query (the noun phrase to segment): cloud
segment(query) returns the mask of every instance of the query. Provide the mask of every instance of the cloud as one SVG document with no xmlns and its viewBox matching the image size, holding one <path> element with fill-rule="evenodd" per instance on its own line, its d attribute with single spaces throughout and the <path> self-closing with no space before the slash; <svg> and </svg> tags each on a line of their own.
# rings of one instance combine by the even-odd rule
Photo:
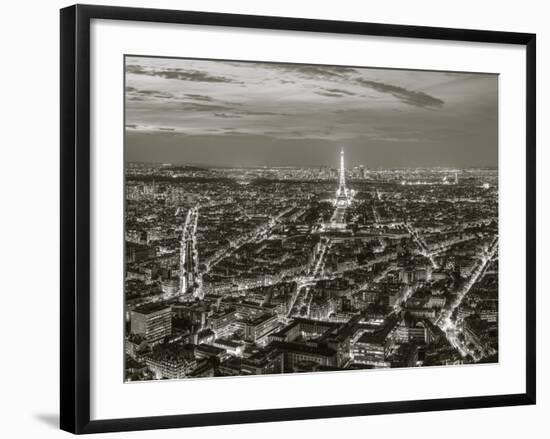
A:
<svg viewBox="0 0 550 439">
<path fill-rule="evenodd" d="M 414 91 L 401 87 L 381 82 L 374 81 L 361 78 L 357 78 L 358 83 L 381 93 L 389 93 L 404 103 L 418 107 L 441 107 L 444 105 L 444 101 L 423 92 Z"/>
<path fill-rule="evenodd" d="M 314 79 L 333 80 L 340 78 L 344 78 L 351 73 L 356 73 L 358 72 L 353 68 L 337 66 L 310 65 L 290 64 L 280 64 L 274 63 L 272 64 L 266 64 L 265 66 L 272 69 L 286 72 L 308 78 L 309 79 Z"/>
<path fill-rule="evenodd" d="M 182 110 L 188 111 L 209 112 L 232 111 L 234 107 L 223 105 L 215 104 L 207 104 L 192 102 L 182 102 L 179 108 Z"/>
<path fill-rule="evenodd" d="M 243 117 L 237 114 L 232 114 L 220 112 L 216 112 L 215 114 L 214 112 L 214 116 L 221 118 L 240 118 Z"/>
<path fill-rule="evenodd" d="M 138 65 L 126 65 L 126 73 L 130 74 L 156 76 L 168 79 L 174 79 L 186 81 L 206 82 L 217 83 L 235 83 L 236 81 L 226 77 L 209 74 L 203 71 L 177 68 L 161 69 L 145 69 Z"/>
<path fill-rule="evenodd" d="M 355 137 L 356 133 L 344 132 L 340 130 L 333 130 L 329 129 L 323 130 L 315 130 L 304 127 L 303 129 L 294 129 L 274 131 L 264 131 L 253 133 L 256 134 L 260 134 L 267 137 L 282 140 L 319 140 L 342 141 L 348 140 Z"/>
<path fill-rule="evenodd" d="M 253 116 L 282 116 L 286 115 L 284 113 L 256 110 L 246 110 L 240 109 L 236 111 L 237 114 Z"/>
<path fill-rule="evenodd" d="M 203 95 L 199 94 L 185 94 L 186 97 L 194 100 L 207 101 L 213 101 L 213 98 L 210 96 Z"/>
<path fill-rule="evenodd" d="M 318 95 L 328 97 L 345 97 L 343 94 L 335 93 L 320 91 L 318 92 L 314 92 Z"/>
<path fill-rule="evenodd" d="M 324 89 L 328 92 L 338 94 L 351 96 L 355 96 L 356 94 L 352 92 L 346 90 L 338 89 Z"/>
<path fill-rule="evenodd" d="M 426 72 L 285 64 L 247 63 L 228 64 L 219 62 L 196 60 L 163 60 L 152 59 L 135 62 L 127 69 L 127 132 L 132 135 L 187 136 L 193 137 L 208 136 L 209 145 L 224 144 L 224 136 L 231 135 L 231 141 L 237 144 L 236 135 L 244 139 L 253 137 L 276 143 L 331 144 L 345 145 L 363 142 L 366 148 L 372 145 L 385 145 L 392 148 L 402 144 L 415 148 L 428 148 L 435 143 L 449 141 L 435 129 L 439 128 L 452 139 L 459 138 L 463 132 L 478 132 L 481 118 L 492 113 L 492 100 L 482 109 L 479 104 L 487 101 L 486 95 L 493 93 L 486 83 L 493 78 L 464 81 L 462 76 L 447 75 L 437 72 Z M 215 84 L 193 79 L 199 78 L 226 78 L 234 82 Z M 194 76 L 189 82 L 171 79 L 182 74 Z M 166 77 L 166 71 L 177 73 Z M 162 100 L 163 94 L 172 96 Z M 460 132 L 453 132 L 455 125 Z"/>
<path fill-rule="evenodd" d="M 244 116 L 283 116 L 283 113 L 279 113 L 267 111 L 257 110 L 247 108 L 243 108 L 242 104 L 228 102 L 212 103 L 183 102 L 179 105 L 179 109 L 191 112 L 197 111 L 198 112 L 211 112 L 216 116 L 224 118 L 240 118 Z"/>
<path fill-rule="evenodd" d="M 129 91 L 128 88 L 133 88 L 131 87 L 127 87 L 126 89 L 128 93 L 130 93 L 135 96 L 148 97 L 152 97 L 165 99 L 169 99 L 173 97 L 174 96 L 170 93 L 156 90 L 138 90 L 134 88 L 132 89 L 134 90 Z"/>
<path fill-rule="evenodd" d="M 325 88 L 320 91 L 314 92 L 318 95 L 328 97 L 332 97 L 343 98 L 351 96 L 356 96 L 356 94 L 345 90 L 333 88 L 329 89 Z"/>
</svg>

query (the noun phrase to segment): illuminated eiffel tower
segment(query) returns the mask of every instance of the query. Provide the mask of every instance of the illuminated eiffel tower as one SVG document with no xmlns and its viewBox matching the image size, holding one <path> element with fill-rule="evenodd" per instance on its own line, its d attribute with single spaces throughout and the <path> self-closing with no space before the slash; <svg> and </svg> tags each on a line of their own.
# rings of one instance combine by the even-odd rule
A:
<svg viewBox="0 0 550 439">
<path fill-rule="evenodd" d="M 342 147 L 340 157 L 339 185 L 336 194 L 336 205 L 340 207 L 345 207 L 349 206 L 350 202 L 348 190 L 346 187 L 345 178 L 344 151 Z"/>
</svg>

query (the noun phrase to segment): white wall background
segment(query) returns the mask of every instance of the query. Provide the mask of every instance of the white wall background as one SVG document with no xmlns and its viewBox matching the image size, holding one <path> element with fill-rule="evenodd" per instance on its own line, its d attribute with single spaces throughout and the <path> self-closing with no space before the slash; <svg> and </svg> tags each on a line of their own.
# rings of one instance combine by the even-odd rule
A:
<svg viewBox="0 0 550 439">
<path fill-rule="evenodd" d="M 0 325 L 2 337 L 0 352 L 0 431 L 4 437 L 60 437 L 67 434 L 58 430 L 58 281 L 59 222 L 58 106 L 59 100 L 58 9 L 71 3 L 57 0 L 45 2 L 28 0 L 3 4 L 0 30 L 1 34 L 0 105 L 2 134 L 0 138 L 0 277 Z M 97 3 L 104 4 L 347 20 L 529 32 L 538 33 L 538 265 L 538 393 L 538 406 L 308 421 L 130 433 L 124 436 L 164 438 L 180 437 L 203 438 L 229 437 L 254 438 L 296 437 L 310 435 L 320 438 L 332 438 L 347 435 L 359 437 L 380 437 L 421 436 L 427 438 L 446 438 L 483 437 L 516 438 L 530 433 L 534 437 L 543 437 L 548 428 L 545 416 L 550 410 L 550 383 L 544 372 L 548 357 L 549 324 L 544 319 L 546 281 L 544 275 L 550 260 L 542 251 L 550 246 L 550 235 L 542 229 L 549 210 L 542 202 L 550 191 L 550 175 L 543 175 L 542 169 L 550 167 L 550 156 L 542 150 L 550 134 L 546 121 L 550 118 L 550 85 L 550 30 L 545 2 L 533 0 L 519 2 L 466 0 L 458 2 L 394 0 L 375 2 L 344 0 L 332 1 L 280 0 L 260 1 L 248 0 L 112 1 L 104 0 Z"/>
</svg>

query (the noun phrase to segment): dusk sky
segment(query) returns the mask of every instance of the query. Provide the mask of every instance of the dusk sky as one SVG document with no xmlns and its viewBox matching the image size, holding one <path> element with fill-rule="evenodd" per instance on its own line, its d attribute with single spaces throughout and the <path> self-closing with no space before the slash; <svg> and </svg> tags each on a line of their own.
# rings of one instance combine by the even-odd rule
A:
<svg viewBox="0 0 550 439">
<path fill-rule="evenodd" d="M 447 166 L 451 167 L 496 166 L 498 161 L 498 75 L 357 68 L 330 66 L 131 57 L 126 57 L 126 160 L 221 166 L 337 166 L 340 147 L 345 149 L 347 166 L 362 165 L 369 167 Z"/>
</svg>

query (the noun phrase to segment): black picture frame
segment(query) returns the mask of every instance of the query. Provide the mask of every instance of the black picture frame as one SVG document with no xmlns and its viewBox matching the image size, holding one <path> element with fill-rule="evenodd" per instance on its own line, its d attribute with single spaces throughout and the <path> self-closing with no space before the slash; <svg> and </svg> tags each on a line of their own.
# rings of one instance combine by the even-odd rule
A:
<svg viewBox="0 0 550 439">
<path fill-rule="evenodd" d="M 536 217 L 535 149 L 536 143 L 536 35 L 528 33 L 504 32 L 292 18 L 118 7 L 75 5 L 60 10 L 60 80 L 61 96 L 60 128 L 61 134 L 60 157 L 61 176 L 60 267 L 61 346 L 60 353 L 60 428 L 76 434 L 279 421 L 411 412 L 418 412 L 536 404 L 536 317 L 535 313 Z M 138 21 L 263 29 L 445 40 L 520 45 L 526 48 L 526 198 L 526 358 L 525 393 L 438 399 L 291 408 L 215 413 L 187 414 L 119 419 L 90 420 L 90 413 L 90 118 L 90 23 L 93 19 Z"/>
</svg>

